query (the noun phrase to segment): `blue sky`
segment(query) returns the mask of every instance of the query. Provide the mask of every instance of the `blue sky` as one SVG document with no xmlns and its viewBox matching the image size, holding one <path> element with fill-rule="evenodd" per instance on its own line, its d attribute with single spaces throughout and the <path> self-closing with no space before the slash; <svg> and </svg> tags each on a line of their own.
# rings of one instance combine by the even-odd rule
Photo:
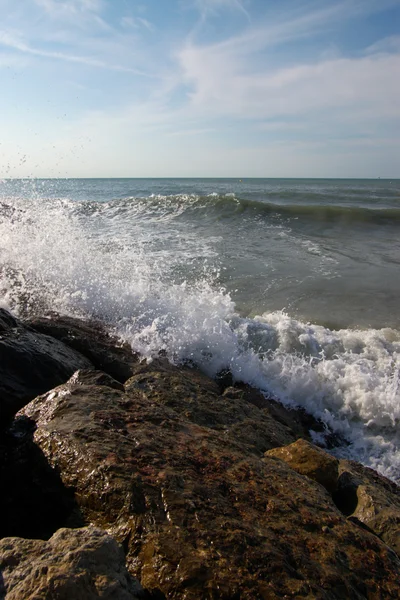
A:
<svg viewBox="0 0 400 600">
<path fill-rule="evenodd" d="M 302 177 L 400 177 L 400 0 L 31 0 L 0 0 L 0 177 L 161 177 L 165 176 Z"/>
</svg>

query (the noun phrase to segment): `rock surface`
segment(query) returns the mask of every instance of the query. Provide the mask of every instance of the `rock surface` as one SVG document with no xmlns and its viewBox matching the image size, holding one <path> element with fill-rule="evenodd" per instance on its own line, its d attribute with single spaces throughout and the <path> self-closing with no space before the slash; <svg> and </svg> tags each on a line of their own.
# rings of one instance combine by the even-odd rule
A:
<svg viewBox="0 0 400 600">
<path fill-rule="evenodd" d="M 400 556 L 400 490 L 394 483 L 372 470 L 353 461 L 340 460 L 338 487 L 335 499 L 337 503 L 349 517 L 364 524 L 377 535 Z"/>
<path fill-rule="evenodd" d="M 292 437 L 292 441 L 302 438 L 312 442 L 312 433 L 316 433 L 320 438 L 324 440 L 326 447 L 331 448 L 347 442 L 329 429 L 325 424 L 308 413 L 303 408 L 295 409 L 286 407 L 272 398 L 266 398 L 264 394 L 249 385 L 238 382 L 232 386 L 227 388 L 223 391 L 223 395 L 228 398 L 238 398 L 244 400 L 260 409 L 275 422 L 286 426 Z"/>
<path fill-rule="evenodd" d="M 93 321 L 88 322 L 75 318 L 57 315 L 49 317 L 38 317 L 30 319 L 28 323 L 31 328 L 40 333 L 53 337 L 86 357 L 93 364 L 94 368 L 105 372 L 118 381 L 124 383 L 133 373 L 132 367 L 138 360 L 138 355 L 127 345 L 122 345 L 114 338 L 107 333 L 102 325 Z"/>
<path fill-rule="evenodd" d="M 47 541 L 10 538 L 0 539 L 0 597 L 9 600 L 133 600 L 143 598 L 140 587 L 126 571 L 124 553 L 114 539 L 99 529 L 89 527 L 81 529 L 61 529 Z"/>
<path fill-rule="evenodd" d="M 299 439 L 294 443 L 284 447 L 270 450 L 266 452 L 266 456 L 278 458 L 286 463 L 297 472 L 308 477 L 322 485 L 328 492 L 334 492 L 338 486 L 339 468 L 339 461 L 331 455 L 303 439 Z"/>
<path fill-rule="evenodd" d="M 71 375 L 78 369 L 91 368 L 93 364 L 81 354 L 52 337 L 38 333 L 25 326 L 4 309 L 0 309 L 0 427 L 6 426 L 17 411 L 36 396 L 68 380 Z"/>
<path fill-rule="evenodd" d="M 289 428 L 246 400 L 220 396 L 215 384 L 195 371 L 154 365 L 143 366 L 126 382 L 125 391 L 104 381 L 98 386 L 99 374 L 78 374 L 67 384 L 31 402 L 21 413 L 37 422 L 35 441 L 60 476 L 64 487 L 75 491 L 75 498 L 84 519 L 106 529 L 124 545 L 129 570 L 155 598 L 173 600 L 248 600 L 284 598 L 297 598 L 327 600 L 400 598 L 400 559 L 380 539 L 345 517 L 322 486 L 294 470 L 286 462 L 262 454 L 271 448 L 292 443 L 295 436 Z"/>
</svg>

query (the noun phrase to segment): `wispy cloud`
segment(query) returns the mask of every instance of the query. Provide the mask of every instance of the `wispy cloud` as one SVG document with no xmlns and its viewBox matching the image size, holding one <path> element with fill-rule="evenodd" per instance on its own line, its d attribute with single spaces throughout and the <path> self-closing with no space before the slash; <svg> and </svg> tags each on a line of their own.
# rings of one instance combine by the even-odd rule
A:
<svg viewBox="0 0 400 600">
<path fill-rule="evenodd" d="M 377 47 L 366 56 L 349 58 L 341 57 L 330 59 L 322 51 L 321 56 L 289 66 L 277 66 L 276 62 L 269 59 L 269 53 L 286 43 L 292 43 L 302 37 L 323 32 L 334 20 L 351 19 L 377 11 L 384 1 L 366 0 L 362 3 L 355 0 L 338 2 L 319 8 L 285 15 L 285 20 L 280 14 L 261 25 L 247 28 L 245 32 L 218 43 L 203 45 L 196 43 L 190 37 L 178 55 L 184 80 L 191 89 L 189 97 L 193 107 L 204 115 L 232 116 L 246 118 L 271 119 L 329 110 L 333 119 L 335 110 L 358 107 L 361 113 L 375 111 L 378 118 L 399 114 L 400 80 L 400 53 L 384 53 Z M 386 5 L 393 5 L 392 1 L 388 0 Z"/>
<path fill-rule="evenodd" d="M 35 4 L 46 11 L 50 16 L 58 18 L 61 17 L 63 18 L 69 15 L 75 15 L 89 12 L 92 13 L 98 13 L 103 9 L 104 5 L 103 0 L 63 0 L 65 1 L 57 0 L 34 0 Z"/>
<path fill-rule="evenodd" d="M 250 22 L 250 16 L 248 12 L 245 7 L 245 3 L 241 0 L 195 0 L 195 5 L 200 12 L 203 18 L 205 18 L 211 14 L 215 14 L 219 11 L 223 9 L 235 10 L 240 12 L 245 15 Z"/>
<path fill-rule="evenodd" d="M 209 114 L 234 115 L 246 118 L 274 118 L 286 115 L 301 115 L 312 111 L 355 106 L 379 110 L 379 114 L 399 114 L 400 80 L 396 77 L 400 71 L 400 55 L 379 55 L 360 58 L 331 60 L 254 73 L 246 73 L 246 65 L 233 64 L 221 57 L 206 66 L 203 60 L 203 50 L 190 49 L 182 52 L 181 62 L 186 78 L 193 83 L 193 90 L 190 97 L 194 106 Z"/>
<path fill-rule="evenodd" d="M 53 160 L 52 147 L 57 146 L 60 158 L 73 156 L 79 139 L 79 156 L 86 156 L 87 169 L 105 169 L 113 163 L 113 174 L 128 174 L 132 161 L 141 166 L 158 162 L 174 175 L 189 158 L 214 175 L 222 164 L 241 169 L 246 160 L 251 173 L 261 172 L 264 162 L 277 164 L 287 156 L 296 161 L 298 175 L 312 157 L 313 164 L 324 165 L 320 150 L 346 169 L 339 151 L 361 153 L 363 143 L 373 159 L 373 140 L 393 165 L 400 119 L 400 42 L 392 26 L 382 33 L 382 40 L 371 34 L 372 15 L 387 8 L 400 6 L 400 0 L 350 0 L 265 2 L 261 0 L 173 0 L 167 3 L 140 3 L 125 0 L 0 0 L 3 11 L 0 32 L 0 65 L 2 76 L 10 76 L 9 90 L 15 89 L 6 65 L 31 65 L 23 78 L 34 92 L 23 96 L 37 101 L 37 115 L 44 120 L 37 127 L 42 140 L 46 127 L 50 149 L 45 160 Z M 50 89 L 55 114 L 52 126 L 40 103 L 42 94 L 46 107 Z M 63 159 L 83 175 L 78 158 Z M 27 122 L 31 127 L 32 103 L 27 101 Z M 369 19 L 368 30 L 358 37 L 358 29 Z M 25 144 L 26 131 L 21 122 L 21 145 Z M 64 120 L 71 99 L 75 107 Z M 55 121 L 62 109 L 63 127 Z M 8 137 L 12 141 L 15 136 L 15 124 Z M 351 43 L 341 43 L 345 36 L 351 36 Z"/>
<path fill-rule="evenodd" d="M 0 31 L 0 45 L 6 47 L 13 49 L 25 54 L 69 62 L 77 63 L 92 67 L 117 71 L 125 72 L 146 77 L 152 77 L 147 73 L 138 69 L 121 65 L 109 63 L 105 61 L 90 57 L 85 56 L 73 55 L 55 51 L 49 51 L 35 48 L 26 43 L 18 36 L 6 31 Z"/>
<path fill-rule="evenodd" d="M 372 54 L 393 52 L 394 53 L 400 53 L 400 35 L 395 35 L 386 37 L 367 47 L 364 54 Z"/>
<path fill-rule="evenodd" d="M 154 25 L 148 20 L 144 18 L 140 17 L 125 16 L 121 20 L 121 24 L 123 27 L 127 27 L 135 29 L 139 29 L 144 28 L 151 32 L 153 32 L 155 29 Z"/>
</svg>

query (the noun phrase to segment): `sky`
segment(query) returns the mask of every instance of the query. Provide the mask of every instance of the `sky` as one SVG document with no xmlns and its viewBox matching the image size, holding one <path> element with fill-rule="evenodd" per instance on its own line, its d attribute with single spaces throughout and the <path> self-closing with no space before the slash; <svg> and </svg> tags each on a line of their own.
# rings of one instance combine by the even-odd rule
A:
<svg viewBox="0 0 400 600">
<path fill-rule="evenodd" d="M 400 178 L 400 0 L 0 0 L 0 177 L 377 177 Z"/>
</svg>

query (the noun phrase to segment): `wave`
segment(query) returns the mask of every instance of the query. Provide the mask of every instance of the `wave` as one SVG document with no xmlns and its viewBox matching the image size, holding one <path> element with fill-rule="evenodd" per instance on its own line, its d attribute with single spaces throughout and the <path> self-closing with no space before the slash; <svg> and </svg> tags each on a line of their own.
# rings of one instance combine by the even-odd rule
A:
<svg viewBox="0 0 400 600">
<path fill-rule="evenodd" d="M 282 311 L 267 311 L 253 318 L 240 316 L 230 295 L 218 283 L 218 273 L 211 262 L 199 265 L 192 281 L 175 279 L 174 268 L 187 257 L 187 246 L 184 255 L 172 255 L 170 242 L 175 230 L 166 227 L 165 240 L 158 240 L 157 250 L 151 244 L 157 227 L 157 219 L 177 217 L 188 210 L 202 211 L 219 206 L 266 210 L 263 203 L 247 203 L 232 196 L 179 196 L 145 198 L 141 201 L 126 199 L 103 204 L 37 200 L 10 202 L 11 208 L 0 222 L 0 260 L 1 270 L 0 303 L 18 314 L 30 314 L 52 310 L 85 318 L 94 316 L 101 319 L 124 340 L 150 360 L 162 350 L 175 363 L 191 360 L 211 376 L 224 369 L 230 369 L 234 378 L 258 387 L 291 407 L 302 406 L 349 440 L 349 446 L 337 452 L 378 469 L 387 476 L 400 480 L 400 332 L 393 329 L 339 330 L 303 322 Z M 132 220 L 132 208 L 150 220 L 146 229 L 144 219 Z M 149 218 L 152 210 L 156 216 L 155 220 Z"/>
<path fill-rule="evenodd" d="M 201 196 L 196 194 L 152 195 L 145 197 L 133 197 L 117 199 L 106 202 L 89 201 L 83 202 L 69 201 L 65 199 L 51 200 L 69 206 L 71 210 L 88 215 L 92 215 L 109 213 L 110 218 L 124 214 L 128 217 L 148 215 L 158 220 L 188 216 L 196 216 L 200 218 L 233 219 L 242 215 L 256 217 L 284 218 L 291 220 L 301 220 L 347 224 L 367 223 L 383 225 L 400 225 L 400 208 L 395 207 L 351 206 L 336 204 L 329 202 L 325 195 L 317 196 L 316 200 L 321 199 L 319 203 L 302 203 L 302 200 L 310 200 L 309 194 L 296 194 L 285 192 L 278 194 L 274 192 L 274 201 L 244 199 L 232 193 Z M 17 209 L 5 202 L 0 202 L 0 216 L 8 216 Z M 283 203 L 282 200 L 291 200 Z"/>
<path fill-rule="evenodd" d="M 295 202 L 292 194 L 286 193 L 273 202 L 241 198 L 233 194 L 211 194 L 207 196 L 202 196 L 185 194 L 166 196 L 157 195 L 144 198 L 131 198 L 112 201 L 108 206 L 136 211 L 159 211 L 161 217 L 167 214 L 181 215 L 189 213 L 195 213 L 202 217 L 212 216 L 218 218 L 234 218 L 240 215 L 249 215 L 255 217 L 279 217 L 289 219 L 302 219 L 323 222 L 338 222 L 352 224 L 367 223 L 396 225 L 400 223 L 400 208 L 393 207 L 385 208 L 378 208 L 358 206 L 345 206 L 337 204 L 329 204 L 325 196 L 321 198 L 321 204 L 301 203 L 295 195 Z M 291 203 L 282 203 L 278 201 L 284 198 L 290 199 Z"/>
</svg>

